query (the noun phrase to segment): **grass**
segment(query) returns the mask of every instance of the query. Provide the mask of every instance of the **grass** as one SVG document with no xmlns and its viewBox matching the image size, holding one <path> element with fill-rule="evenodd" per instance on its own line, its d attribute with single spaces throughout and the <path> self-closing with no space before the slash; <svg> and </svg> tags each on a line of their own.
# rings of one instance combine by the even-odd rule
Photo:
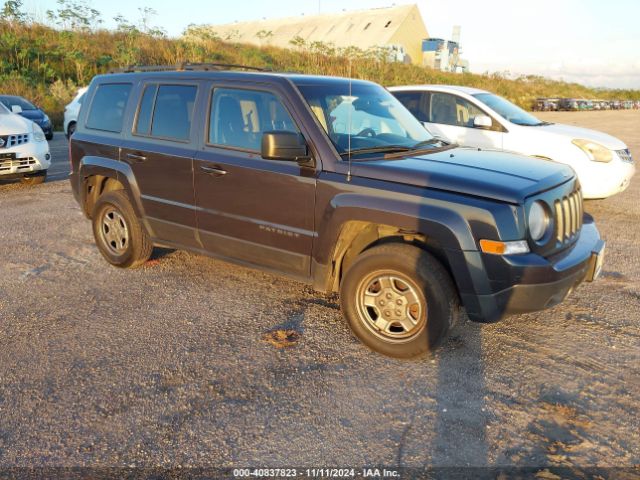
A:
<svg viewBox="0 0 640 480">
<path fill-rule="evenodd" d="M 192 28 L 181 39 L 172 39 L 143 33 L 135 29 L 116 31 L 61 30 L 40 24 L 0 21 L 0 71 L 1 93 L 21 95 L 33 101 L 48 112 L 56 126 L 61 126 L 64 107 L 71 99 L 79 86 L 87 85 L 93 76 L 120 67 L 134 64 L 143 65 L 175 64 L 179 62 L 221 62 L 314 74 L 345 76 L 371 80 L 386 86 L 427 83 L 436 84 L 454 84 L 476 87 L 492 91 L 529 110 L 536 97 L 560 97 L 640 100 L 640 91 L 596 89 L 577 84 L 551 80 L 538 76 L 527 76 L 511 79 L 499 74 L 453 74 L 416 66 L 385 61 L 382 51 L 362 51 L 357 49 L 337 50 L 331 46 L 317 42 L 309 45 L 300 40 L 290 49 L 271 47 L 260 47 L 221 40 L 209 31 L 198 27 Z"/>
</svg>

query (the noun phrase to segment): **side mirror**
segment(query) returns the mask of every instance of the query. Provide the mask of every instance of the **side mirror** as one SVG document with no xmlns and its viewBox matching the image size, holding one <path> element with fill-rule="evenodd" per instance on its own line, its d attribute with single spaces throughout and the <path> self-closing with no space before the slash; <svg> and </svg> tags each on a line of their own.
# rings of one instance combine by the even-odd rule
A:
<svg viewBox="0 0 640 480">
<path fill-rule="evenodd" d="M 20 105 L 11 105 L 11 111 L 16 114 L 18 114 L 22 113 L 23 109 L 22 108 Z"/>
<path fill-rule="evenodd" d="M 491 128 L 492 126 L 492 121 L 490 117 L 486 115 L 476 115 L 474 118 L 473 123 L 474 127 L 481 128 Z"/>
<path fill-rule="evenodd" d="M 296 161 L 300 162 L 309 160 L 308 149 L 307 145 L 302 135 L 297 133 L 284 131 L 268 131 L 263 134 L 261 146 L 261 156 L 265 159 L 273 160 Z"/>
</svg>

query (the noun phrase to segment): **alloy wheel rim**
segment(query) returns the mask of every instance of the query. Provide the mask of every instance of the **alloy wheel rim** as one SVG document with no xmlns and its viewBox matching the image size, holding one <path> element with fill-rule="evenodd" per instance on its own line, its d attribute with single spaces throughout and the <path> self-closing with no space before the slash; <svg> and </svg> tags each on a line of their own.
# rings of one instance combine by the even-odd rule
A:
<svg viewBox="0 0 640 480">
<path fill-rule="evenodd" d="M 427 310 L 426 300 L 413 280 L 398 272 L 390 271 L 378 271 L 370 274 L 361 281 L 357 290 L 357 309 L 362 323 L 375 335 L 386 342 L 399 343 L 405 343 L 421 333 L 426 324 Z"/>
<path fill-rule="evenodd" d="M 126 252 L 129 245 L 129 234 L 127 225 L 123 216 L 114 208 L 108 208 L 104 213 L 101 221 L 100 230 L 103 242 L 111 253 L 118 256 Z"/>
</svg>

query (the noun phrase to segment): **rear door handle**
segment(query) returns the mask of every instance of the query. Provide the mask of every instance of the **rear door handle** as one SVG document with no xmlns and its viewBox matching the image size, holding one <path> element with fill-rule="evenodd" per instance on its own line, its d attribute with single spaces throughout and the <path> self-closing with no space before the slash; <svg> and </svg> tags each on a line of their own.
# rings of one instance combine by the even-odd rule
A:
<svg viewBox="0 0 640 480">
<path fill-rule="evenodd" d="M 136 162 L 139 163 L 145 162 L 148 159 L 145 156 L 131 153 L 126 154 L 127 158 Z"/>
<path fill-rule="evenodd" d="M 227 174 L 227 171 L 221 168 L 217 167 L 200 166 L 201 170 L 207 174 L 215 176 L 222 176 Z"/>
</svg>

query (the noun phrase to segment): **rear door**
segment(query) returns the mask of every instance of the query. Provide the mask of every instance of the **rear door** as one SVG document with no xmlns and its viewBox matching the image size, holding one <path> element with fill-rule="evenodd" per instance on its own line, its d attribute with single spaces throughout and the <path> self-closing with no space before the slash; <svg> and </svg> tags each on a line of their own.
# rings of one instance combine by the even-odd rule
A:
<svg viewBox="0 0 640 480">
<path fill-rule="evenodd" d="M 154 80 L 141 83 L 138 104 L 131 131 L 121 151 L 121 160 L 130 164 L 139 188 L 146 219 L 153 237 L 179 246 L 198 247 L 196 231 L 195 200 L 193 188 L 193 160 L 198 139 L 198 129 L 194 124 L 197 114 L 198 96 L 203 93 L 198 82 L 166 82 Z"/>
<path fill-rule="evenodd" d="M 282 92 L 278 92 L 275 86 L 264 87 L 233 84 L 212 84 L 206 113 L 207 123 L 202 149 L 197 152 L 194 164 L 194 177 L 199 235 L 204 248 L 214 254 L 272 269 L 302 278 L 308 278 L 310 274 L 310 262 L 314 232 L 314 211 L 316 176 L 316 168 L 302 166 L 294 161 L 264 160 L 260 154 L 262 134 L 267 131 L 281 131 L 300 132 L 299 124 Z"/>
</svg>

